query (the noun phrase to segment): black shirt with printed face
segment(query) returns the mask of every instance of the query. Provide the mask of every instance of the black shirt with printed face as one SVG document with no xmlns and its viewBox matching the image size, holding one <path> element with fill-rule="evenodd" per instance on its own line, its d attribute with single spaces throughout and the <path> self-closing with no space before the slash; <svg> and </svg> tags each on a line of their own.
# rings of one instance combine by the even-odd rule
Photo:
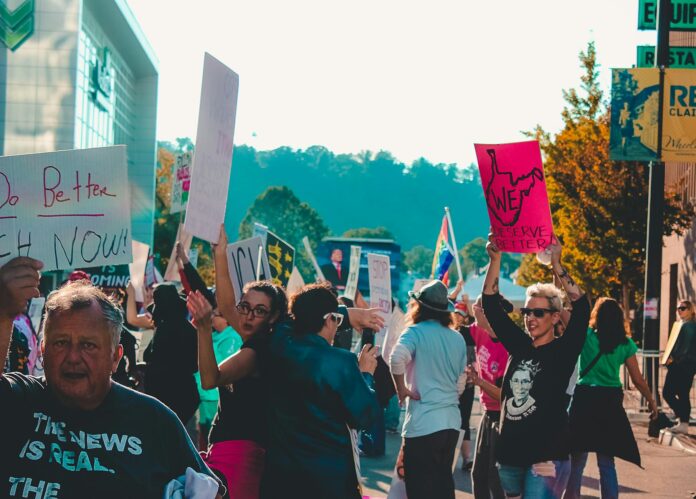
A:
<svg viewBox="0 0 696 499">
<path fill-rule="evenodd" d="M 184 474 L 188 467 L 216 478 L 201 460 L 175 414 L 157 400 L 114 383 L 103 403 L 94 411 L 81 411 L 67 408 L 57 401 L 46 384 L 45 379 L 11 373 L 0 377 L 0 479 L 0 497 L 59 498 L 162 498 L 166 483 Z"/>
<path fill-rule="evenodd" d="M 483 294 L 484 312 L 493 330 L 511 355 L 503 381 L 500 426 L 500 437 L 497 442 L 496 455 L 498 463 L 515 466 L 528 466 L 542 461 L 568 459 L 570 450 L 569 442 L 566 390 L 584 342 L 590 314 L 589 300 L 584 295 L 572 303 L 572 314 L 563 336 L 535 349 L 532 339 L 511 320 L 500 305 L 499 295 L 489 295 Z"/>
</svg>

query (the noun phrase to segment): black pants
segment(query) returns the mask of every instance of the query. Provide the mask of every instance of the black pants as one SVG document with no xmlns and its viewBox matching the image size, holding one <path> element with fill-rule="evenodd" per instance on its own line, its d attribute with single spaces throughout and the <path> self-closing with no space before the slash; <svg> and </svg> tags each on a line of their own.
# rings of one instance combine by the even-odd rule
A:
<svg viewBox="0 0 696 499">
<path fill-rule="evenodd" d="M 694 376 L 696 373 L 696 364 L 692 363 L 683 362 L 670 365 L 666 376 L 662 394 L 664 398 L 680 420 L 688 423 L 691 410 L 690 398 L 689 397 Z"/>
<path fill-rule="evenodd" d="M 505 495 L 501 485 L 495 458 L 495 446 L 498 435 L 497 427 L 499 419 L 500 412 L 486 411 L 481 419 L 477 435 L 474 462 L 472 470 L 472 486 L 475 499 L 490 499 L 491 495 L 494 499 L 503 499 Z"/>
<path fill-rule="evenodd" d="M 461 424 L 461 429 L 465 431 L 463 440 L 471 440 L 470 416 L 471 416 L 474 397 L 474 386 L 472 385 L 465 389 L 459 398 L 459 406 L 462 423 Z M 464 457 L 463 463 L 467 463 L 469 459 L 468 455 Z"/>
<path fill-rule="evenodd" d="M 443 430 L 424 436 L 404 439 L 404 470 L 407 495 L 409 499 L 455 499 L 454 484 L 452 470 L 452 464 L 459 434 L 458 430 Z"/>
</svg>

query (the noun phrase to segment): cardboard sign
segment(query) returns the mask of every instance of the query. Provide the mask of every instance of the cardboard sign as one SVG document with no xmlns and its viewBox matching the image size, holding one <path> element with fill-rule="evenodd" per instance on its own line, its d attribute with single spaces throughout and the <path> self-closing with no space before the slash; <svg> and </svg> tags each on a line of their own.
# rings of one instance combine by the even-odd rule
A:
<svg viewBox="0 0 696 499">
<path fill-rule="evenodd" d="M 681 330 L 682 322 L 678 320 L 673 325 L 669 336 L 668 341 L 661 360 L 661 365 L 666 365 L 669 358 L 679 336 Z"/>
<path fill-rule="evenodd" d="M 173 167 L 171 196 L 170 213 L 178 213 L 185 210 L 188 200 L 190 188 L 191 169 L 193 156 L 192 152 L 188 151 L 176 156 L 175 163 Z"/>
<path fill-rule="evenodd" d="M 634 68 L 630 69 L 612 69 L 611 105 L 611 118 L 609 152 L 611 160 L 640 161 L 657 160 L 659 105 L 659 81 L 660 77 L 658 68 Z"/>
<path fill-rule="evenodd" d="M 268 260 L 262 250 L 262 240 L 259 236 L 239 241 L 238 241 L 227 246 L 228 268 L 234 289 L 237 302 L 241 299 L 243 288 L 246 283 L 257 280 L 266 280 L 270 278 L 271 272 L 269 267 Z M 261 272 L 257 274 L 257 263 L 259 258 L 261 258 Z"/>
<path fill-rule="evenodd" d="M 131 259 L 131 233 L 130 200 L 125 145 L 104 148 L 76 150 L 16 156 L 0 157 L 0 265 L 17 256 L 27 256 L 44 261 L 44 271 L 129 263 Z"/>
<path fill-rule="evenodd" d="M 211 55 L 206 52 L 204 62 L 203 76 L 196 141 L 196 148 L 191 171 L 191 183 L 185 221 L 186 231 L 195 236 L 216 244 L 219 236 L 220 225 L 224 222 L 232 160 L 237 101 L 239 86 L 239 76 Z"/>
<path fill-rule="evenodd" d="M 267 231 L 266 242 L 265 248 L 271 275 L 271 280 L 277 285 L 286 286 L 290 278 L 294 264 L 295 252 L 295 248 L 279 237 L 271 231 Z"/>
<path fill-rule="evenodd" d="M 385 320 L 386 325 L 391 314 L 391 273 L 389 257 L 386 255 L 382 255 L 371 253 L 367 253 L 370 296 L 370 306 L 373 308 L 379 308 Z"/>
<path fill-rule="evenodd" d="M 351 245 L 351 248 L 349 272 L 344 293 L 345 296 L 352 300 L 355 300 L 358 285 L 360 266 L 361 250 L 360 246 Z"/>
<path fill-rule="evenodd" d="M 304 236 L 302 240 L 307 256 L 314 267 L 316 280 L 317 282 L 326 280 L 324 275 L 316 259 L 307 236 Z"/>
<path fill-rule="evenodd" d="M 552 243 L 553 229 L 539 144 L 536 140 L 516 143 L 491 145 L 481 144 L 475 145 L 478 164 L 495 242 L 501 251 L 523 253 L 537 253 Z"/>
<path fill-rule="evenodd" d="M 664 95 L 662 149 L 662 161 L 687 162 L 693 162 L 696 157 L 696 82 L 693 69 L 666 69 L 664 80 Z"/>
<path fill-rule="evenodd" d="M 135 291 L 135 296 L 136 302 L 142 303 L 144 300 L 143 288 L 145 281 L 145 271 L 148 259 L 149 251 L 149 246 L 138 241 L 133 241 L 132 249 L 133 253 L 133 262 L 129 265 L 130 277 L 130 281 Z"/>
<path fill-rule="evenodd" d="M 302 276 L 297 267 L 293 267 L 292 272 L 287 284 L 286 289 L 288 296 L 294 293 L 300 289 L 305 286 L 305 282 Z"/>
</svg>

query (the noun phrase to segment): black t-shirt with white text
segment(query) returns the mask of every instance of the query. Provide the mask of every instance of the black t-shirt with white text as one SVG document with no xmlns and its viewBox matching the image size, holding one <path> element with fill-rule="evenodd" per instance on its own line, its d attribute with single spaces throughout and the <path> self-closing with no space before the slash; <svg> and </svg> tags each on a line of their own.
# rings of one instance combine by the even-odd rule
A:
<svg viewBox="0 0 696 499">
<path fill-rule="evenodd" d="M 510 354 L 509 362 L 503 379 L 499 438 L 496 444 L 496 455 L 498 463 L 514 466 L 528 466 L 542 461 L 568 459 L 570 453 L 566 390 L 584 343 L 589 319 L 589 302 L 585 295 L 572 303 L 571 317 L 563 336 L 535 349 L 532 339 L 511 320 L 500 305 L 499 295 L 489 295 L 483 294 L 484 312 L 493 330 Z"/>
<path fill-rule="evenodd" d="M 216 478 L 200 458 L 175 414 L 157 400 L 114 383 L 103 403 L 94 411 L 83 411 L 67 408 L 57 401 L 46 384 L 45 379 L 11 373 L 0 377 L 0 452 L 0 497 L 55 498 L 97 497 L 102 498 L 140 498 L 161 497 L 168 482 L 184 474 L 188 467 Z"/>
</svg>

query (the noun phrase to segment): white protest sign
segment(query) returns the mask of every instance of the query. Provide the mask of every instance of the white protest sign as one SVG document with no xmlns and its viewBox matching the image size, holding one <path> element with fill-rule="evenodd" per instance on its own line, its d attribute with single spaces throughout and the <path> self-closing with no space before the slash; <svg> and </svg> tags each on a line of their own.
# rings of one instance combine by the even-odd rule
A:
<svg viewBox="0 0 696 499">
<path fill-rule="evenodd" d="M 388 255 L 368 253 L 368 268 L 370 295 L 370 306 L 373 308 L 379 308 L 385 321 L 385 327 L 375 334 L 375 345 L 382 345 L 383 343 L 386 331 L 386 325 L 390 319 L 392 305 L 391 294 L 391 279 L 390 260 Z"/>
<path fill-rule="evenodd" d="M 197 266 L 199 254 L 198 248 L 190 248 L 188 252 L 188 258 L 191 265 L 195 268 L 197 268 Z"/>
<path fill-rule="evenodd" d="M 239 86 L 239 76 L 211 55 L 205 53 L 195 153 L 191 170 L 191 180 L 188 205 L 185 220 L 185 230 L 195 236 L 216 244 L 219 236 L 220 225 L 224 222 L 232 160 L 237 101 Z"/>
<path fill-rule="evenodd" d="M 133 262 L 129 264 L 130 276 L 130 281 L 135 291 L 135 297 L 136 301 L 141 303 L 144 301 L 143 288 L 145 276 L 145 269 L 147 264 L 149 252 L 149 245 L 134 240 L 132 244 Z"/>
<path fill-rule="evenodd" d="M 176 156 L 176 160 L 173 166 L 171 195 L 170 214 L 178 213 L 185 210 L 187 205 L 190 188 L 190 179 L 193 154 L 190 150 Z"/>
<path fill-rule="evenodd" d="M 44 261 L 43 271 L 124 264 L 131 262 L 131 233 L 130 200 L 125 146 L 0 157 L 0 265 L 17 256 L 27 256 Z"/>
<path fill-rule="evenodd" d="M 348 299 L 354 300 L 357 292 L 358 283 L 360 267 L 361 247 L 359 246 L 351 245 L 349 273 L 346 284 L 344 294 Z"/>
<path fill-rule="evenodd" d="M 325 281 L 326 279 L 313 253 L 309 240 L 306 235 L 302 240 L 305 250 L 309 259 L 313 266 L 315 271 L 316 281 Z"/>
<path fill-rule="evenodd" d="M 263 280 L 270 279 L 271 275 L 267 257 L 263 251 L 259 252 L 262 248 L 262 241 L 260 237 L 254 237 L 229 244 L 227 248 L 228 266 L 237 302 L 241 299 L 242 291 L 245 284 L 255 280 Z M 260 256 L 261 260 L 261 272 L 257 275 L 257 264 Z"/>
<path fill-rule="evenodd" d="M 43 309 L 46 299 L 45 297 L 39 297 L 37 298 L 32 298 L 27 312 L 27 315 L 30 319 L 35 332 L 39 331 L 42 315 Z"/>
<path fill-rule="evenodd" d="M 302 276 L 297 267 L 293 267 L 292 272 L 287 284 L 286 289 L 288 295 L 292 294 L 300 289 L 305 286 L 305 282 Z"/>
<path fill-rule="evenodd" d="M 432 279 L 424 279 L 420 278 L 415 280 L 412 289 L 412 291 L 418 291 L 425 285 L 432 281 Z"/>
</svg>

